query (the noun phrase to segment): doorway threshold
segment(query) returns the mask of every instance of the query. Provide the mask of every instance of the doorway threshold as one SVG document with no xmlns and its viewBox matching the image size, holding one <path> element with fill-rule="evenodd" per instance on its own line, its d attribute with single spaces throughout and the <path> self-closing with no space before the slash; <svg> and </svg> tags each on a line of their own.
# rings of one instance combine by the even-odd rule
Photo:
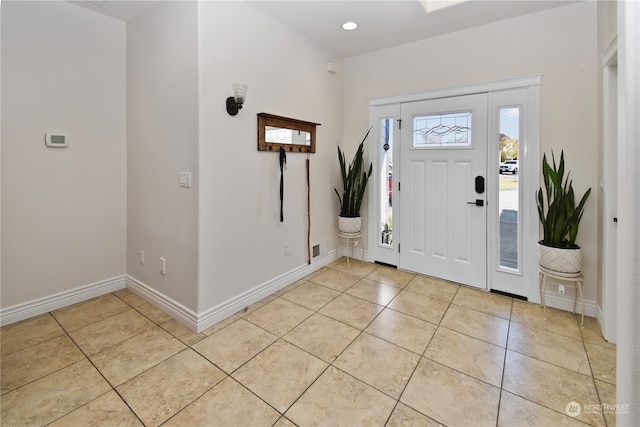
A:
<svg viewBox="0 0 640 427">
<path fill-rule="evenodd" d="M 374 261 L 375 264 L 389 267 L 394 268 L 399 268 L 395 265 L 379 261 Z"/>
<path fill-rule="evenodd" d="M 493 289 L 491 289 L 490 292 L 493 293 L 521 300 L 526 301 L 528 301 L 528 298 L 524 296 L 514 294 L 506 292 Z"/>
</svg>

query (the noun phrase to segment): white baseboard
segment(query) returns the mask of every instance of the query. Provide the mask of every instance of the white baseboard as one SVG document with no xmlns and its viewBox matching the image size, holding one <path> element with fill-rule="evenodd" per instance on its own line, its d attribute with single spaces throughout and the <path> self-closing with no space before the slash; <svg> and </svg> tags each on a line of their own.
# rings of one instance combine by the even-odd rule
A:
<svg viewBox="0 0 640 427">
<path fill-rule="evenodd" d="M 344 257 L 348 256 L 350 258 L 360 260 L 368 261 L 368 252 L 363 249 L 357 248 L 359 247 L 354 248 L 342 246 L 336 250 L 337 258 Z"/>
<path fill-rule="evenodd" d="M 131 276 L 123 275 L 101 281 L 39 299 L 0 310 L 0 325 L 3 326 L 66 307 L 99 296 L 122 289 L 126 287 L 150 303 L 168 314 L 181 323 L 195 331 L 200 332 L 279 290 L 325 266 L 337 259 L 337 251 L 333 250 L 321 258 L 315 258 L 311 264 L 305 264 L 266 282 L 250 290 L 201 313 L 195 312 Z"/>
<path fill-rule="evenodd" d="M 608 337 L 604 334 L 606 330 L 607 332 L 606 325 L 607 320 L 601 307 L 596 304 L 596 314 L 595 319 L 605 340 L 611 343 L 616 344 L 615 337 Z M 616 319 L 609 320 L 615 323 Z"/>
<path fill-rule="evenodd" d="M 125 275 L 121 275 L 52 295 L 9 307 L 0 310 L 0 325 L 3 326 L 56 310 L 96 297 L 125 288 Z"/>
<path fill-rule="evenodd" d="M 555 293 L 545 292 L 545 302 L 547 306 L 566 311 L 573 312 L 574 300 L 574 295 L 560 295 Z M 597 307 L 595 301 L 585 299 L 585 316 L 592 317 L 596 317 Z M 582 314 L 582 305 L 579 297 L 578 299 L 575 313 Z"/>
<path fill-rule="evenodd" d="M 337 259 L 337 251 L 332 251 L 320 259 L 316 259 L 310 264 L 305 264 L 268 281 L 258 286 L 199 314 L 196 328 L 197 332 L 201 332 L 232 315 L 306 276 L 327 265 Z"/>
<path fill-rule="evenodd" d="M 127 274 L 126 281 L 126 287 L 133 292 L 181 323 L 193 330 L 196 330 L 198 322 L 198 314 L 176 301 L 161 293 L 137 279 Z"/>
<path fill-rule="evenodd" d="M 595 318 L 601 331 L 604 331 L 605 321 L 605 317 L 600 306 L 596 304 L 596 311 Z"/>
<path fill-rule="evenodd" d="M 314 260 L 311 264 L 305 264 L 253 288 L 201 313 L 197 313 L 152 288 L 133 277 L 127 276 L 126 287 L 156 307 L 165 312 L 190 329 L 199 333 L 232 315 L 317 270 L 330 263 L 336 259 L 336 251 L 332 251 L 322 258 Z"/>
</svg>

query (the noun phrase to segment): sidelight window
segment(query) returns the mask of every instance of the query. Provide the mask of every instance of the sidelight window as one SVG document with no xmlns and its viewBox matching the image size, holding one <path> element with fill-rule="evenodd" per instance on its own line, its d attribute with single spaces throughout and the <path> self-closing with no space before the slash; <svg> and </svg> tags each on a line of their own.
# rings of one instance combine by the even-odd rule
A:
<svg viewBox="0 0 640 427">
<path fill-rule="evenodd" d="M 518 270 L 519 224 L 520 220 L 519 203 L 519 186 L 520 166 L 518 161 L 520 133 L 520 107 L 515 107 L 500 108 L 499 117 L 499 139 L 500 167 L 498 171 L 499 177 L 499 227 L 498 231 L 499 253 L 499 264 L 502 268 Z"/>
<path fill-rule="evenodd" d="M 393 163 L 393 142 L 394 120 L 391 118 L 384 118 L 380 120 L 380 139 L 379 143 L 380 167 L 379 174 L 380 184 L 380 206 L 379 206 L 381 222 L 380 227 L 380 238 L 379 243 L 383 245 L 387 245 L 391 246 L 393 241 L 393 190 L 394 186 Z"/>
</svg>

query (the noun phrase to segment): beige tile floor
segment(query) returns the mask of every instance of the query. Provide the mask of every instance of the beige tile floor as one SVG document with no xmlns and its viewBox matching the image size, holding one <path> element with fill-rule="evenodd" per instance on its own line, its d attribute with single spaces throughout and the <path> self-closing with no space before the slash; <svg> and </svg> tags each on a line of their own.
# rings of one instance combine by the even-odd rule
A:
<svg viewBox="0 0 640 427">
<path fill-rule="evenodd" d="M 382 266 L 354 263 L 348 269 L 343 258 L 197 335 L 126 289 L 0 329 L 1 355 L 1 426 L 51 425 L 56 426 L 303 426 L 320 425 L 343 426 L 498 426 L 615 425 L 615 413 L 598 411 L 599 405 L 615 403 L 615 346 L 604 341 L 594 319 L 587 318 L 581 330 L 575 314 L 549 309 L 546 321 L 537 305 Z M 565 413 L 570 401 L 589 406 L 574 418 Z"/>
</svg>

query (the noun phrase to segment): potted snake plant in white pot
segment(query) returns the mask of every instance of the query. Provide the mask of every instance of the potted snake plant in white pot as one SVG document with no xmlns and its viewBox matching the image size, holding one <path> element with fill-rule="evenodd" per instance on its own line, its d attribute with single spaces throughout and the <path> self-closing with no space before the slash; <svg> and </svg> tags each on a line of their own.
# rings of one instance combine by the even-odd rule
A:
<svg viewBox="0 0 640 427">
<path fill-rule="evenodd" d="M 338 218 L 338 224 L 339 230 L 343 233 L 359 233 L 361 228 L 361 222 L 360 209 L 368 180 L 372 173 L 372 163 L 370 163 L 367 171 L 364 159 L 364 143 L 372 129 L 369 129 L 359 146 L 350 164 L 347 166 L 344 154 L 338 145 L 338 156 L 343 186 L 341 192 L 334 188 L 339 200 L 340 206 L 340 212 Z"/>
<path fill-rule="evenodd" d="M 546 155 L 543 156 L 542 169 L 544 184 L 544 191 L 541 187 L 537 194 L 537 203 L 539 218 L 543 228 L 543 239 L 538 242 L 538 258 L 540 266 L 546 269 L 565 274 L 576 274 L 582 270 L 582 250 L 575 242 L 586 202 L 592 189 L 588 189 L 577 204 L 569 172 L 565 175 L 564 154 L 562 150 L 559 163 L 557 165 L 552 151 L 552 166 L 547 161 Z"/>
</svg>

